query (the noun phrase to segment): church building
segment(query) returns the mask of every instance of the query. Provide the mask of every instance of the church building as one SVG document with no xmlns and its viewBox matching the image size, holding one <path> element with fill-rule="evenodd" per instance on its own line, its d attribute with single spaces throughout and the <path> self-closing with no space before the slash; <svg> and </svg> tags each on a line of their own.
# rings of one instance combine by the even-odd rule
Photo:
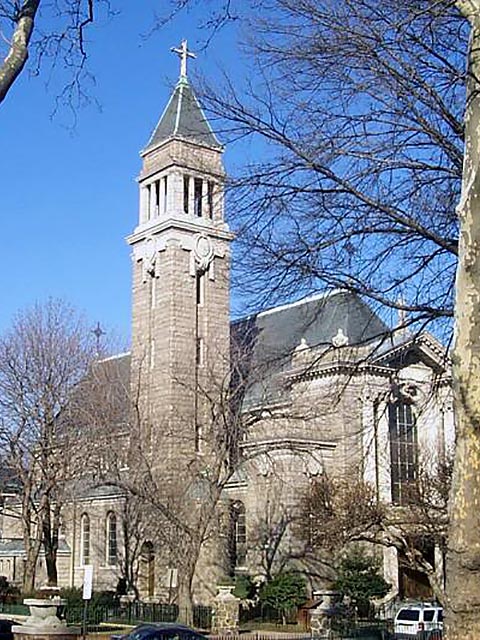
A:
<svg viewBox="0 0 480 640">
<path fill-rule="evenodd" d="M 344 290 L 331 290 L 232 321 L 230 317 L 230 248 L 234 237 L 225 218 L 223 149 L 201 107 L 187 78 L 187 61 L 190 55 L 185 40 L 177 51 L 181 60 L 180 78 L 141 156 L 138 220 L 127 240 L 132 256 L 132 352 L 107 359 L 102 366 L 114 368 L 135 403 L 135 423 L 129 406 L 122 448 L 140 450 L 159 494 L 157 508 L 183 514 L 191 530 L 206 525 L 192 576 L 193 599 L 202 604 L 210 603 L 220 579 L 240 573 L 260 578 L 290 566 L 309 574 L 294 525 L 301 498 L 321 475 L 361 479 L 370 485 L 381 502 L 404 505 L 407 487 L 416 477 L 421 463 L 443 461 L 454 442 L 454 422 L 448 360 L 444 347 L 430 334 L 411 335 L 404 329 L 391 329 L 360 296 Z M 86 477 L 65 509 L 58 558 L 59 586 L 81 586 L 85 564 L 94 566 L 94 589 L 115 589 L 123 574 L 126 553 L 125 489 Z M 166 537 L 167 511 L 144 522 L 134 577 L 138 597 L 149 601 L 175 602 L 185 558 L 174 554 Z M 13 583 L 21 583 L 23 550 L 18 521 L 5 515 L 1 521 L 0 573 Z M 397 550 L 386 547 L 381 553 L 384 574 L 395 595 L 419 595 L 417 578 L 403 566 Z M 134 456 L 125 455 L 121 472 L 130 477 L 140 469 Z M 442 571 L 441 552 L 432 546 L 432 563 Z M 40 557 L 37 582 L 46 580 Z M 13 505 L 16 499 L 14 487 L 4 498 Z M 309 578 L 312 589 L 319 588 L 318 579 Z"/>
</svg>

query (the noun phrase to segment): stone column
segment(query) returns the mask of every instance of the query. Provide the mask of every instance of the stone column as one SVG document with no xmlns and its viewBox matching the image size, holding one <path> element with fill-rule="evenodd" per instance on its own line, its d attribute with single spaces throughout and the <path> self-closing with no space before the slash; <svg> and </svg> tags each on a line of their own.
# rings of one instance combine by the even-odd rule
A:
<svg viewBox="0 0 480 640">
<path fill-rule="evenodd" d="M 385 547 L 383 550 L 383 576 L 385 580 L 391 584 L 391 594 L 397 595 L 399 590 L 399 576 L 398 553 L 397 549 L 390 547 Z"/>
<path fill-rule="evenodd" d="M 140 209 L 139 216 L 139 220 L 140 224 L 145 223 L 148 219 L 149 197 L 148 187 L 141 186 L 140 189 L 140 201 L 139 205 Z"/>
<path fill-rule="evenodd" d="M 149 215 L 149 219 L 153 219 L 156 215 L 156 193 L 157 183 L 153 181 L 150 185 L 150 202 Z"/>
<path fill-rule="evenodd" d="M 377 468 L 378 464 L 377 457 L 377 449 L 378 445 L 375 420 L 374 402 L 368 393 L 365 393 L 362 399 L 362 444 L 363 450 L 362 452 L 364 464 L 364 481 L 374 487 L 377 493 L 379 492 L 377 473 Z"/>
<path fill-rule="evenodd" d="M 189 214 L 193 217 L 195 217 L 195 213 L 194 190 L 194 180 L 193 176 L 188 176 L 188 210 Z"/>
<path fill-rule="evenodd" d="M 312 636 L 318 638 L 329 638 L 330 636 L 333 601 L 333 597 L 337 595 L 337 592 L 331 591 L 317 591 L 312 595 L 316 598 L 322 598 L 320 604 L 311 611 L 310 625 Z"/>
<path fill-rule="evenodd" d="M 223 193 L 223 186 L 216 182 L 214 182 L 213 187 L 213 219 L 217 221 L 223 221 L 224 217 L 223 206 L 224 206 Z"/>
<path fill-rule="evenodd" d="M 388 404 L 385 400 L 378 404 L 377 416 L 378 422 L 377 431 L 378 445 L 377 443 L 378 459 L 379 495 L 380 499 L 390 503 L 392 497 L 391 474 L 390 443 L 389 432 Z"/>
<path fill-rule="evenodd" d="M 168 187 L 167 179 L 168 180 L 167 176 L 164 176 L 160 179 L 159 184 L 159 214 L 161 215 L 165 213 L 166 209 L 165 187 L 166 183 Z"/>
<path fill-rule="evenodd" d="M 202 182 L 202 217 L 209 219 L 209 215 L 208 192 L 208 181 L 209 180 L 205 179 Z"/>
<path fill-rule="evenodd" d="M 240 600 L 233 595 L 234 586 L 220 586 L 219 584 L 218 589 L 219 592 L 214 599 L 214 617 L 212 627 L 212 632 L 220 634 L 223 633 L 234 633 L 238 632 L 239 626 L 239 606 Z"/>
</svg>

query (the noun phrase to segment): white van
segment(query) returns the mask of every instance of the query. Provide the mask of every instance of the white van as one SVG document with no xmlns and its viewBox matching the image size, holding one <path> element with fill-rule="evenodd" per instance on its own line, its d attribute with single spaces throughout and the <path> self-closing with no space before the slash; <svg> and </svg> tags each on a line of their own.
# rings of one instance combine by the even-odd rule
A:
<svg viewBox="0 0 480 640">
<path fill-rule="evenodd" d="M 399 609 L 395 616 L 394 623 L 394 632 L 397 634 L 416 637 L 419 632 L 439 629 L 443 629 L 443 608 L 437 605 L 426 603 L 418 604 L 406 605 Z"/>
</svg>

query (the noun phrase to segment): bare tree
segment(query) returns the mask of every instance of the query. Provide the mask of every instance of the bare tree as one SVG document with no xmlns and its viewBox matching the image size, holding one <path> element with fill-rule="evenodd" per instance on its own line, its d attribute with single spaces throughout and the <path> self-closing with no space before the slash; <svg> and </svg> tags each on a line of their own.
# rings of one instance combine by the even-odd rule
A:
<svg viewBox="0 0 480 640">
<path fill-rule="evenodd" d="M 202 416 L 202 456 L 186 454 L 182 461 L 183 450 L 194 451 L 194 440 L 197 436 L 197 423 L 192 424 L 192 415 L 175 415 L 167 419 L 156 418 L 154 441 L 148 414 L 142 401 L 137 380 L 131 380 L 130 361 L 128 357 L 99 360 L 82 383 L 80 395 L 94 400 L 81 407 L 84 411 L 81 420 L 86 428 L 102 434 L 96 451 L 92 451 L 91 462 L 96 471 L 89 478 L 97 484 L 112 483 L 124 491 L 124 508 L 121 515 L 124 543 L 121 560 L 121 574 L 134 591 L 139 592 L 139 573 L 145 549 L 154 554 L 157 569 L 175 568 L 179 583 L 168 593 L 179 607 L 182 618 L 192 622 L 193 596 L 199 574 L 205 575 L 205 564 L 198 571 L 198 566 L 206 554 L 211 558 L 211 579 L 225 571 L 217 568 L 226 562 L 214 543 L 221 524 L 221 492 L 233 469 L 229 462 L 232 444 L 231 431 L 234 427 L 231 419 L 229 378 L 219 379 L 212 372 L 196 382 L 197 405 Z M 175 443 L 176 457 L 167 456 L 172 439 Z M 156 592 L 161 591 L 157 574 Z M 124 458 L 118 454 L 120 448 L 126 452 Z M 210 588 L 208 579 L 202 588 Z M 193 389 L 185 388 L 185 393 L 192 393 Z M 118 447 L 122 437 L 124 446 Z"/>
<path fill-rule="evenodd" d="M 87 36 L 89 27 L 94 23 L 102 23 L 101 17 L 113 18 L 119 10 L 116 3 L 108 0 L 0 0 L 0 103 L 4 100 L 17 79 L 27 67 L 30 58 L 30 71 L 37 76 L 44 67 L 51 72 L 61 69 L 68 73 L 57 100 L 74 109 L 91 100 L 88 88 L 93 78 L 88 66 L 88 55 Z M 206 14 L 204 26 L 211 37 L 230 17 L 230 1 L 213 1 L 211 9 Z M 152 17 L 152 29 L 160 28 L 176 14 L 189 4 L 189 0 L 161 0 Z"/>
<path fill-rule="evenodd" d="M 280 0 L 256 5 L 266 11 L 251 28 L 254 49 L 262 65 L 263 87 L 252 92 L 248 104 L 231 91 L 211 98 L 211 108 L 225 118 L 227 127 L 236 135 L 257 134 L 267 142 L 267 157 L 237 182 L 244 196 L 238 215 L 243 217 L 248 256 L 257 259 L 250 272 L 263 286 L 262 273 L 274 274 L 279 294 L 287 296 L 292 287 L 325 285 L 346 287 L 367 296 L 388 308 L 398 308 L 411 315 L 405 322 L 440 320 L 448 340 L 454 308 L 454 281 L 457 268 L 455 314 L 457 328 L 453 370 L 457 421 L 457 445 L 451 497 L 449 546 L 447 563 L 446 626 L 448 639 L 473 638 L 480 636 L 479 503 L 480 408 L 478 402 L 479 353 L 478 176 L 480 107 L 478 98 L 480 6 L 477 0 L 420 0 L 407 3 L 358 1 L 320 2 Z M 465 58 L 470 31 L 467 103 L 464 119 Z"/>
<path fill-rule="evenodd" d="M 0 52 L 2 59 L 0 66 L 0 104 L 4 99 L 26 65 L 30 56 L 33 60 L 31 68 L 34 73 L 38 73 L 42 65 L 47 62 L 53 70 L 61 61 L 70 72 L 70 77 L 63 89 L 61 97 L 72 106 L 76 106 L 86 99 L 84 84 L 88 76 L 85 40 L 85 31 L 102 9 L 111 12 L 109 0 L 56 0 L 50 3 L 40 0 L 3 0 L 0 4 L 0 33 L 2 38 Z"/>
<path fill-rule="evenodd" d="M 209 417 L 209 421 L 205 422 L 202 436 L 204 443 L 204 455 L 190 460 L 182 469 L 182 473 L 166 469 L 164 474 L 159 474 L 154 458 L 142 445 L 143 437 L 132 435 L 139 431 L 132 428 L 131 466 L 136 470 L 124 483 L 124 487 L 141 501 L 151 520 L 155 520 L 155 528 L 149 527 L 149 539 L 153 541 L 160 554 L 163 567 L 177 568 L 178 580 L 176 599 L 182 617 L 187 622 L 192 623 L 193 594 L 198 585 L 199 574 L 205 579 L 206 566 L 209 566 L 210 578 L 203 586 L 212 589 L 215 576 L 224 574 L 227 560 L 219 544 L 218 534 L 226 524 L 222 522 L 222 491 L 233 470 L 229 463 L 230 451 L 230 438 L 225 436 L 233 429 L 228 398 L 228 388 L 213 390 L 210 384 L 208 389 L 198 388 L 199 402 Z M 191 425 L 192 438 L 195 425 Z"/>
<path fill-rule="evenodd" d="M 124 555 L 130 557 L 130 570 L 141 558 L 142 545 L 151 543 L 157 569 L 176 569 L 178 582 L 173 589 L 164 588 L 168 598 L 178 604 L 182 618 L 191 623 L 194 597 L 200 593 L 214 595 L 215 579 L 232 571 L 226 543 L 230 527 L 230 503 L 223 492 L 232 476 L 245 460 L 239 450 L 239 444 L 246 429 L 265 417 L 261 411 L 246 412 L 242 402 L 250 385 L 258 384 L 258 378 L 249 366 L 250 353 L 236 344 L 232 347 L 233 373 L 218 364 L 218 359 L 226 355 L 215 353 L 196 382 L 196 389 L 179 380 L 186 394 L 196 393 L 197 421 L 192 422 L 192 415 L 177 408 L 168 418 L 156 419 L 153 431 L 139 393 L 137 380 L 127 381 L 121 359 L 108 359 L 97 364 L 82 391 L 82 396 L 95 398 L 95 407 L 87 410 L 85 418 L 91 422 L 91 414 L 99 418 L 97 430 L 103 430 L 106 441 L 97 449 L 107 464 L 93 463 L 98 469 L 105 468 L 105 473 L 96 475 L 95 481 L 113 483 L 125 492 L 125 499 L 134 505 L 133 511 L 128 508 L 123 514 L 130 544 Z M 258 532 L 258 545 L 263 549 L 266 572 L 271 571 L 274 561 L 278 564 L 278 554 L 266 545 L 279 544 L 288 523 L 286 519 L 279 524 L 270 522 Z M 126 459 L 120 459 L 118 442 L 107 445 L 108 438 L 118 438 L 124 424 Z M 201 455 L 193 454 L 200 422 Z M 127 578 L 133 584 L 138 567 Z M 175 455 L 168 454 L 171 446 L 175 446 Z M 109 426 L 108 430 L 101 429 L 101 423 Z M 157 592 L 161 591 L 157 575 Z M 89 391 L 84 390 L 93 384 Z"/>
<path fill-rule="evenodd" d="M 82 470 L 85 457 L 85 443 L 70 418 L 75 412 L 72 402 L 72 392 L 86 374 L 94 355 L 93 342 L 89 331 L 82 319 L 66 304 L 57 300 L 51 300 L 43 305 L 36 305 L 16 317 L 11 328 L 0 340 L 0 445 L 6 460 L 19 485 L 21 506 L 20 513 L 26 557 L 23 587 L 26 592 L 33 590 L 36 565 L 43 544 L 49 584 L 57 584 L 56 560 L 61 514 L 69 481 Z M 5 504 L 7 516 L 18 512 L 15 504 L 11 513 Z"/>
<path fill-rule="evenodd" d="M 443 580 L 426 552 L 434 544 L 445 552 L 446 546 L 448 521 L 447 514 L 447 500 L 451 482 L 451 465 L 448 460 L 435 465 L 429 464 L 419 471 L 417 479 L 412 485 L 402 505 L 391 505 L 379 501 L 375 491 L 369 484 L 352 477 L 343 479 L 323 474 L 303 496 L 296 524 L 297 535 L 306 543 L 307 552 L 319 555 L 323 562 L 332 566 L 352 543 L 367 542 L 381 548 L 388 547 L 396 549 L 408 567 L 425 575 L 436 597 L 441 602 L 446 601 Z"/>
<path fill-rule="evenodd" d="M 458 224 L 454 207 L 459 195 L 463 150 L 464 71 L 469 26 L 449 0 L 420 0 L 404 3 L 388 0 L 340 0 L 276 0 L 272 3 L 257 2 L 248 23 L 248 47 L 258 63 L 252 72 L 253 81 L 237 90 L 226 81 L 223 91 L 204 91 L 204 102 L 220 118 L 218 126 L 230 138 L 252 136 L 259 140 L 263 153 L 249 163 L 243 173 L 232 179 L 231 215 L 239 227 L 243 250 L 239 283 L 265 301 L 265 291 L 283 300 L 300 291 L 342 287 L 368 297 L 388 315 L 389 310 L 402 310 L 404 324 L 435 322 L 438 330 L 444 329 L 448 340 L 453 310 L 453 289 L 457 256 Z"/>
</svg>

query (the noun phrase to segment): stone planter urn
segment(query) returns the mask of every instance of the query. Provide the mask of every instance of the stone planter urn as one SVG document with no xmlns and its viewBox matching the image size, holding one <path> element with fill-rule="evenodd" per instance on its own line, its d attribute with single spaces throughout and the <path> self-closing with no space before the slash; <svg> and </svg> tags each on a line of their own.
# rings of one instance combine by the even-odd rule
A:
<svg viewBox="0 0 480 640">
<path fill-rule="evenodd" d="M 52 590 L 50 590 L 50 596 L 42 598 L 27 598 L 22 602 L 30 608 L 30 614 L 23 624 L 13 626 L 12 630 L 15 640 L 72 640 L 80 634 L 80 629 L 72 627 L 67 627 L 66 623 L 58 618 L 58 608 L 65 605 L 66 601 L 61 599 L 58 595 L 51 596 Z"/>
<path fill-rule="evenodd" d="M 58 617 L 58 608 L 65 605 L 67 601 L 60 599 L 58 596 L 50 599 L 42 599 L 38 598 L 26 599 L 22 602 L 30 608 L 30 615 L 25 622 L 25 625 L 32 627 L 51 628 L 58 628 L 66 626 Z"/>
</svg>

